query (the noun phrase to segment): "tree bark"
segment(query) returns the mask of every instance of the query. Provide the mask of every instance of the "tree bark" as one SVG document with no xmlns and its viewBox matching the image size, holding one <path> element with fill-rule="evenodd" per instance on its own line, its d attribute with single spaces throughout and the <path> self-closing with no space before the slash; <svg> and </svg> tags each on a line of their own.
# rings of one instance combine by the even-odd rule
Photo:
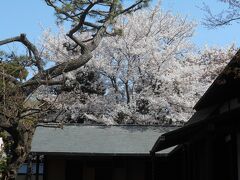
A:
<svg viewBox="0 0 240 180">
<path fill-rule="evenodd" d="M 125 83 L 124 81 L 126 94 L 127 100 L 127 104 L 131 103 L 130 102 L 130 97 L 129 88 L 128 81 L 126 81 Z"/>
<path fill-rule="evenodd" d="M 17 125 L 17 128 L 12 128 L 8 130 L 13 140 L 13 144 L 12 144 L 10 149 L 11 151 L 11 157 L 7 163 L 7 168 L 3 173 L 3 180 L 15 180 L 17 175 L 18 170 L 20 167 L 25 161 L 31 149 L 31 145 L 33 134 L 36 128 L 36 126 L 34 125 L 28 125 L 21 122 Z"/>
</svg>

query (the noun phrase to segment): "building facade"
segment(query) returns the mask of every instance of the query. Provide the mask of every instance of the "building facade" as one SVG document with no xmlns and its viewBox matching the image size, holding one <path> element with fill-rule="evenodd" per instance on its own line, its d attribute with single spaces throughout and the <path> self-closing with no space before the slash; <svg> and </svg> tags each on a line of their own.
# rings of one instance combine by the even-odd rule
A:
<svg viewBox="0 0 240 180">
<path fill-rule="evenodd" d="M 163 134 L 156 142 L 151 151 L 153 155 L 159 151 L 172 146 L 177 145 L 182 158 L 179 163 L 183 164 L 183 169 L 182 178 L 186 180 L 217 180 L 221 179 L 236 180 L 240 180 L 240 93 L 240 50 L 213 83 L 207 91 L 195 106 L 196 112 L 184 127 L 178 129 L 168 133 Z"/>
<path fill-rule="evenodd" d="M 175 129 L 177 127 L 147 126 L 128 125 L 122 126 L 108 126 L 100 125 L 96 126 L 78 125 L 64 125 L 63 128 L 56 128 L 51 126 L 47 127 L 39 126 L 36 130 L 33 139 L 31 152 L 36 158 L 35 164 L 31 166 L 34 168 L 31 179 L 42 180 L 99 180 L 146 180 L 153 179 L 152 165 L 157 164 L 162 167 L 161 171 L 161 176 L 167 176 L 166 168 L 168 163 L 167 159 L 169 154 L 174 148 L 167 149 L 156 154 L 154 161 L 150 155 L 149 151 L 159 136 L 159 135 Z M 40 168 L 40 162 L 41 163 L 42 168 Z M 20 176 L 16 179 L 20 180 Z"/>
</svg>

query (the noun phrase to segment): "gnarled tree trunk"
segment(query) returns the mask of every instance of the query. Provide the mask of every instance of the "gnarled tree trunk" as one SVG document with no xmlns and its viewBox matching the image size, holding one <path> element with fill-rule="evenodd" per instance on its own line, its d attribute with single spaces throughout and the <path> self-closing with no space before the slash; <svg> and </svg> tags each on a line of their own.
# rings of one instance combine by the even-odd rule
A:
<svg viewBox="0 0 240 180">
<path fill-rule="evenodd" d="M 37 126 L 25 124 L 23 120 L 23 122 L 19 122 L 16 129 L 14 128 L 9 129 L 8 132 L 11 136 L 13 141 L 13 143 L 10 148 L 11 153 L 10 151 L 11 156 L 9 160 L 7 162 L 7 168 L 3 173 L 3 180 L 15 180 L 18 170 L 20 167 L 25 161 L 26 160 L 31 149 L 31 145 L 33 134 Z"/>
</svg>

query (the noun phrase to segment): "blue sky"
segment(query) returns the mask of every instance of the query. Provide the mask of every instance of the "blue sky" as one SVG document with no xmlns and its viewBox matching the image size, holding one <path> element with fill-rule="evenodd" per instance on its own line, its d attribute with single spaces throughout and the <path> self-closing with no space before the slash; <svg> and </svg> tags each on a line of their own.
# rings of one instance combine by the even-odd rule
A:
<svg viewBox="0 0 240 180">
<path fill-rule="evenodd" d="M 0 20 L 1 24 L 0 33 L 0 39 L 2 39 L 18 35 L 21 33 L 26 33 L 29 38 L 34 42 L 36 42 L 40 35 L 42 30 L 40 24 L 46 27 L 50 27 L 54 28 L 55 24 L 55 19 L 53 10 L 45 4 L 43 0 L 6 0 L 0 2 Z M 210 46 L 224 46 L 228 45 L 234 41 L 239 47 L 240 43 L 240 38 L 239 34 L 240 24 L 236 23 L 230 26 L 220 28 L 212 30 L 209 30 L 202 26 L 200 22 L 203 17 L 203 13 L 200 9 L 203 1 L 210 5 L 215 11 L 219 11 L 223 7 L 222 3 L 217 2 L 217 0 L 162 0 L 162 8 L 165 10 L 169 10 L 176 14 L 181 14 L 188 17 L 189 20 L 194 20 L 199 24 L 194 35 L 193 40 L 200 48 L 207 44 Z"/>
<path fill-rule="evenodd" d="M 199 8 L 203 7 L 203 3 L 207 4 L 215 13 L 220 12 L 224 7 L 228 7 L 223 3 L 218 2 L 220 1 L 214 0 L 163 0 L 162 5 L 163 9 L 167 10 L 171 10 L 174 14 L 181 14 L 188 17 L 189 20 L 193 20 L 198 24 L 193 40 L 198 46 L 202 47 L 207 44 L 211 46 L 225 46 L 230 44 L 231 43 L 236 43 L 239 47 L 240 43 L 240 38 L 239 34 L 240 24 L 234 23 L 230 26 L 227 26 L 215 29 L 208 29 L 201 24 L 201 20 L 202 22 L 204 17 L 204 12 Z"/>
</svg>

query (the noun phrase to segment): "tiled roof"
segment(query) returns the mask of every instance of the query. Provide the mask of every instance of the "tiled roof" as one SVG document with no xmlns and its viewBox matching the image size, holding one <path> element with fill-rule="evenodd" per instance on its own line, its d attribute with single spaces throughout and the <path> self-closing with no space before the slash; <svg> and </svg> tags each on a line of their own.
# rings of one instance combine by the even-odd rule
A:
<svg viewBox="0 0 240 180">
<path fill-rule="evenodd" d="M 100 125 L 96 126 L 90 125 L 91 126 L 81 125 L 64 125 L 63 128 L 43 127 L 39 126 L 36 130 L 33 138 L 32 147 L 31 151 L 36 153 L 47 154 L 65 154 L 72 155 L 76 154 L 81 155 L 99 155 L 103 154 L 108 155 L 149 155 L 149 152 L 154 144 L 158 138 L 162 134 L 170 131 L 176 129 L 175 127 L 151 126 L 123 125 L 125 126 L 108 126 Z M 170 149 L 161 153 L 167 153 L 172 149 Z"/>
</svg>

